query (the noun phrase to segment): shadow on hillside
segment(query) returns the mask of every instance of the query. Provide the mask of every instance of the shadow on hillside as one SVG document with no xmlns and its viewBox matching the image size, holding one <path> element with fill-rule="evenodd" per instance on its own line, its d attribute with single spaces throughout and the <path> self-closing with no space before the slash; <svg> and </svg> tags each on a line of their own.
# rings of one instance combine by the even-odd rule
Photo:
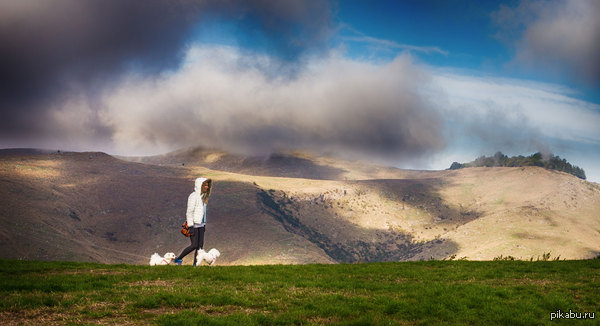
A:
<svg viewBox="0 0 600 326">
<path fill-rule="evenodd" d="M 312 161 L 311 160 L 283 154 L 271 154 L 264 163 L 263 167 L 266 173 L 272 173 L 271 176 L 301 178 L 325 180 L 335 180 L 340 179 L 343 173 L 347 172 L 346 170 L 317 164 Z"/>
<path fill-rule="evenodd" d="M 346 171 L 342 169 L 316 164 L 312 160 L 284 154 L 275 153 L 265 158 L 256 156 L 239 158 L 234 156 L 229 155 L 211 163 L 204 163 L 203 165 L 209 168 L 231 172 L 260 176 L 284 177 L 295 178 L 303 178 L 319 180 L 338 180 Z"/>
<path fill-rule="evenodd" d="M 349 234 L 363 234 L 367 232 L 374 241 L 353 240 L 339 241 L 333 235 L 323 233 L 314 226 L 305 224 L 291 213 L 285 206 L 289 203 L 287 198 L 279 199 L 274 196 L 274 191 L 258 191 L 258 200 L 263 209 L 281 223 L 287 231 L 297 234 L 307 239 L 321 248 L 333 259 L 341 263 L 398 261 L 420 259 L 441 259 L 452 256 L 458 252 L 458 245 L 452 241 L 440 238 L 429 241 L 415 242 L 413 236 L 407 233 L 393 230 L 367 230 L 347 221 L 338 219 L 334 220 L 340 230 L 349 230 Z M 321 218 L 328 219 L 335 219 L 335 217 L 323 210 Z"/>
<path fill-rule="evenodd" d="M 421 179 L 383 179 L 377 180 L 357 181 L 356 184 L 365 185 L 366 187 L 375 191 L 383 198 L 426 211 L 432 218 L 432 222 L 442 226 L 446 225 L 451 226 L 459 226 L 481 217 L 482 213 L 462 206 L 458 207 L 450 205 L 442 199 L 441 192 L 443 187 L 451 185 L 446 181 L 440 178 L 423 178 Z"/>
<path fill-rule="evenodd" d="M 174 154 L 140 158 L 124 158 L 133 161 L 137 161 L 149 164 L 163 165 L 188 166 L 200 166 L 215 170 L 259 176 L 265 176 L 299 178 L 303 178 L 319 180 L 336 180 L 341 179 L 346 170 L 329 166 L 316 164 L 312 160 L 296 156 L 292 154 L 278 153 L 274 153 L 268 156 L 245 156 L 233 154 L 221 154 L 209 159 L 209 157 L 213 152 L 200 149 L 194 149 Z"/>
</svg>

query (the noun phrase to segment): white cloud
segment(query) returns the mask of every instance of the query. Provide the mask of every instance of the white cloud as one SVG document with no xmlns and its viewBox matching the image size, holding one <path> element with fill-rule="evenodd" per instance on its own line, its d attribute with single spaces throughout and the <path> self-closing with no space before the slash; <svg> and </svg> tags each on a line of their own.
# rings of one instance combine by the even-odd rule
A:
<svg viewBox="0 0 600 326">
<path fill-rule="evenodd" d="M 516 50 L 515 59 L 516 63 L 554 74 L 566 73 L 576 80 L 597 86 L 600 84 L 600 1 L 594 0 L 524 1 L 514 8 L 503 6 L 492 15 L 500 30 L 497 36 L 506 41 L 515 42 Z"/>
<path fill-rule="evenodd" d="M 492 113 L 497 114 L 513 125 L 519 126 L 526 122 L 530 129 L 535 130 L 545 137 L 600 144 L 600 105 L 578 100 L 568 95 L 570 91 L 560 86 L 503 78 L 492 78 L 440 73 L 433 76 L 433 83 L 438 86 L 440 91 L 446 94 L 448 103 L 447 109 L 468 119 L 474 115 L 478 117 L 488 116 Z"/>
<path fill-rule="evenodd" d="M 490 155 L 499 150 L 510 155 L 523 155 L 537 151 L 546 151 L 565 157 L 571 162 L 585 169 L 590 179 L 600 181 L 600 171 L 595 167 L 600 165 L 599 156 L 589 152 L 591 148 L 600 151 L 600 105 L 575 99 L 572 90 L 556 85 L 505 78 L 478 76 L 446 70 L 431 70 L 431 84 L 423 91 L 435 100 L 436 106 L 442 110 L 446 123 L 446 136 L 450 138 L 448 147 L 438 153 L 431 160 L 431 168 L 438 169 L 447 168 L 454 161 L 463 162 L 470 161 L 480 155 Z"/>
<path fill-rule="evenodd" d="M 347 24 L 343 23 L 338 26 L 338 30 L 347 32 L 349 35 L 340 36 L 340 39 L 344 42 L 354 42 L 363 44 L 368 47 L 373 51 L 377 53 L 381 52 L 386 53 L 396 53 L 399 51 L 404 51 L 410 53 L 435 54 L 440 54 L 446 56 L 450 53 L 445 50 L 436 46 L 423 46 L 401 43 L 391 40 L 373 37 L 359 31 Z"/>
<path fill-rule="evenodd" d="M 398 161 L 417 158 L 442 148 L 444 144 L 441 133 L 441 120 L 427 100 L 418 94 L 417 89 L 427 77 L 422 70 L 413 64 L 409 56 L 400 56 L 390 62 L 381 65 L 350 60 L 334 55 L 308 62 L 300 74 L 291 78 L 272 77 L 261 68 L 270 67 L 271 58 L 252 55 L 229 47 L 195 47 L 190 49 L 185 65 L 177 72 L 157 78 L 133 76 L 104 96 L 103 107 L 99 112 L 101 122 L 113 131 L 113 140 L 121 152 L 132 151 L 148 152 L 193 145 L 213 146 L 239 152 L 264 153 L 279 149 L 303 148 L 321 152 L 340 152 L 380 159 L 392 159 Z"/>
<path fill-rule="evenodd" d="M 364 43 L 369 44 L 374 47 L 378 47 L 386 49 L 398 50 L 402 50 L 412 52 L 419 52 L 427 54 L 435 53 L 443 55 L 448 55 L 448 51 L 442 50 L 441 48 L 434 46 L 419 46 L 407 44 L 404 44 L 393 41 L 366 36 L 362 35 L 363 36 L 352 36 L 342 37 L 342 40 L 346 41 Z"/>
</svg>

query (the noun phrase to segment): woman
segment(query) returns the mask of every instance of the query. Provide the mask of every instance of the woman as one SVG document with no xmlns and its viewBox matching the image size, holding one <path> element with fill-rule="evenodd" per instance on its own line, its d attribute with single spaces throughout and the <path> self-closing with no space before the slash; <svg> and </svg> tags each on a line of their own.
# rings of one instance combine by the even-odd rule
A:
<svg viewBox="0 0 600 326">
<path fill-rule="evenodd" d="M 191 242 L 190 246 L 186 247 L 175 260 L 175 264 L 182 265 L 182 259 L 191 252 L 195 250 L 194 257 L 194 266 L 196 266 L 197 260 L 197 254 L 198 250 L 203 248 L 206 219 L 206 210 L 208 198 L 209 198 L 212 184 L 212 179 L 198 178 L 195 181 L 195 191 L 191 193 L 188 199 L 186 217 L 187 223 L 190 228 L 191 232 L 190 238 Z"/>
</svg>

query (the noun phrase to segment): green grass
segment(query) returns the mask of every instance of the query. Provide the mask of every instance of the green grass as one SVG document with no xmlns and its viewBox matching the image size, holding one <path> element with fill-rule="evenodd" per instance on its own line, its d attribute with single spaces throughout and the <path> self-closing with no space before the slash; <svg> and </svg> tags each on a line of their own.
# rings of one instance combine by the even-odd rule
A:
<svg viewBox="0 0 600 326">
<path fill-rule="evenodd" d="M 7 323 L 112 324 L 204 325 L 304 325 L 319 324 L 364 325 L 430 324 L 475 325 L 499 324 L 510 325 L 571 324 L 573 320 L 550 320 L 550 314 L 559 310 L 564 311 L 600 313 L 600 259 L 581 261 L 495 261 L 489 262 L 443 261 L 325 265 L 222 266 L 215 267 L 108 265 L 85 263 L 10 261 L 0 260 L 0 319 Z M 582 323 L 598 324 L 599 318 Z"/>
</svg>

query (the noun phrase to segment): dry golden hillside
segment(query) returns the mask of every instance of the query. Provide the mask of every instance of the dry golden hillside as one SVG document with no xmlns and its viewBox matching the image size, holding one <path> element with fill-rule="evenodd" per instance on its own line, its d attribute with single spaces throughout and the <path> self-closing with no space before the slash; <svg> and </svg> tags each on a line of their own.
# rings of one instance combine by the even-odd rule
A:
<svg viewBox="0 0 600 326">
<path fill-rule="evenodd" d="M 460 258 L 489 259 L 502 255 L 524 259 L 535 258 L 549 252 L 554 257 L 576 259 L 596 257 L 600 252 L 600 186 L 567 174 L 534 167 L 504 168 L 475 168 L 447 171 L 408 171 L 297 153 L 279 154 L 264 158 L 251 158 L 203 149 L 190 149 L 155 157 L 118 159 L 102 153 L 45 153 L 4 151 L 0 156 L 0 222 L 3 226 L 0 236 L 0 257 L 5 258 L 140 263 L 146 263 L 152 253 L 179 252 L 189 241 L 178 233 L 183 219 L 187 197 L 192 190 L 194 177 L 205 176 L 214 179 L 213 194 L 209 203 L 209 218 L 205 246 L 219 248 L 222 254 L 219 264 L 324 263 Z"/>
</svg>

